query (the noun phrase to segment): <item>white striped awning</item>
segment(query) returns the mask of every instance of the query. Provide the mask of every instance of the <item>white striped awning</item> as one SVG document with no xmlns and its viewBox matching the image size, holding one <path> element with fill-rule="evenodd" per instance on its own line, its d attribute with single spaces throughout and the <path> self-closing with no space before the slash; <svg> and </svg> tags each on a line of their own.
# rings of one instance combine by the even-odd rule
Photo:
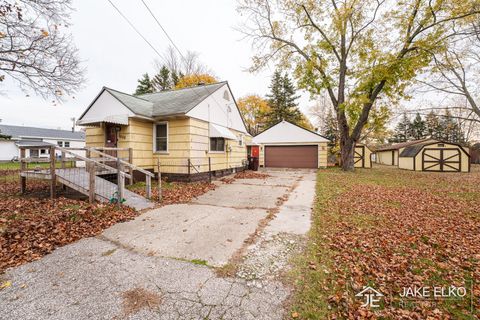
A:
<svg viewBox="0 0 480 320">
<path fill-rule="evenodd" d="M 91 125 L 101 123 L 103 122 L 108 123 L 123 125 L 128 125 L 128 120 L 129 116 L 126 114 L 123 115 L 111 115 L 103 117 L 94 118 L 90 118 L 84 119 L 77 121 L 78 126 L 79 125 Z"/>
<path fill-rule="evenodd" d="M 208 135 L 212 138 L 223 138 L 233 140 L 237 140 L 238 138 L 227 128 L 216 124 L 210 123 L 209 127 L 210 135 Z"/>
</svg>

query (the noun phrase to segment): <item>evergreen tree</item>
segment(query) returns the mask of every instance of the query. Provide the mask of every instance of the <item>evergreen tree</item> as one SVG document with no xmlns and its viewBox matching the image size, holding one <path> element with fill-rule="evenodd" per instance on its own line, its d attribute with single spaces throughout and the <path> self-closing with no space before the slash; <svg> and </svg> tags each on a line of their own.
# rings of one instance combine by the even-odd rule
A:
<svg viewBox="0 0 480 320">
<path fill-rule="evenodd" d="M 428 136 L 434 139 L 441 139 L 442 134 L 442 130 L 440 121 L 434 111 L 432 110 L 426 117 L 425 123 L 426 127 L 426 132 Z"/>
<path fill-rule="evenodd" d="M 410 132 L 413 139 L 417 140 L 425 138 L 426 134 L 426 124 L 419 113 L 417 113 L 416 116 L 411 125 Z"/>
<path fill-rule="evenodd" d="M 330 108 L 322 123 L 321 132 L 323 136 L 324 136 L 331 141 L 330 144 L 331 147 L 337 145 L 339 136 L 338 124 L 335 116 L 331 108 Z"/>
<path fill-rule="evenodd" d="M 153 87 L 154 87 L 155 91 L 164 91 L 172 89 L 172 84 L 171 73 L 169 69 L 164 65 L 165 66 L 162 66 L 158 74 L 153 78 L 151 82 Z"/>
<path fill-rule="evenodd" d="M 267 125 L 271 126 L 283 120 L 299 125 L 302 125 L 303 115 L 298 108 L 298 103 L 295 101 L 300 97 L 295 94 L 296 90 L 289 77 L 286 73 L 283 75 L 277 70 L 273 75 L 270 89 L 271 93 L 267 95 L 269 104 L 271 108 L 270 112 L 267 115 Z"/>
<path fill-rule="evenodd" d="M 139 95 L 143 94 L 152 93 L 154 92 L 154 88 L 153 87 L 149 76 L 148 73 L 145 73 L 142 77 L 142 78 L 138 80 L 138 84 L 135 92 L 134 95 Z"/>
<path fill-rule="evenodd" d="M 398 123 L 394 131 L 394 136 L 392 140 L 390 141 L 397 143 L 409 141 L 411 138 L 411 127 L 412 125 L 406 113 L 404 113 L 403 116 L 402 120 Z"/>
</svg>

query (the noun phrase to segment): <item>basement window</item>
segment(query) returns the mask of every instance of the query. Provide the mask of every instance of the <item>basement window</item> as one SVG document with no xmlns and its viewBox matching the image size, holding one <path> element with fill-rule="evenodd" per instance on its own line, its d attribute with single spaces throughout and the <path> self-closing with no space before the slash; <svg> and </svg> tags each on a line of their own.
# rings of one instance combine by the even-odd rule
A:
<svg viewBox="0 0 480 320">
<path fill-rule="evenodd" d="M 224 152 L 225 150 L 225 139 L 223 138 L 210 138 L 210 151 L 219 152 Z"/>
<path fill-rule="evenodd" d="M 165 123 L 159 123 L 155 124 L 154 131 L 155 141 L 154 139 L 155 148 L 155 152 L 168 152 L 168 123 L 164 122 Z"/>
</svg>

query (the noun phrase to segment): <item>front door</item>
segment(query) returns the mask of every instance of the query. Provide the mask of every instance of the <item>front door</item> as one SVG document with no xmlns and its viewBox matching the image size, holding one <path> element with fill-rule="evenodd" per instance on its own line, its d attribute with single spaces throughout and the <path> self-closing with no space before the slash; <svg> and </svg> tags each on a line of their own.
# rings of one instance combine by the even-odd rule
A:
<svg viewBox="0 0 480 320">
<path fill-rule="evenodd" d="M 355 146 L 354 153 L 354 166 L 357 167 L 364 168 L 365 166 L 365 147 L 363 146 Z"/>
<path fill-rule="evenodd" d="M 108 148 L 117 148 L 118 140 L 118 132 L 119 127 L 111 124 L 106 124 L 105 127 L 105 147 Z M 104 150 L 105 153 L 115 157 L 117 157 L 117 150 L 110 150 L 106 149 L 108 150 Z M 116 163 L 112 161 L 107 161 L 106 164 L 113 167 L 116 167 Z"/>
</svg>

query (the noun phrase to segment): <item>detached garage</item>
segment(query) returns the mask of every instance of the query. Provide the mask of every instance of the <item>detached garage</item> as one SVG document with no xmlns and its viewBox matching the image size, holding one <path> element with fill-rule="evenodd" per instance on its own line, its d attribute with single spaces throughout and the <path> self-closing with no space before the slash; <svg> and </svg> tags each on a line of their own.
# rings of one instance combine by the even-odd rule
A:
<svg viewBox="0 0 480 320">
<path fill-rule="evenodd" d="M 266 130 L 254 137 L 252 143 L 259 146 L 260 150 L 259 155 L 259 163 L 261 167 L 280 168 L 319 168 L 327 166 L 327 145 L 329 140 L 318 134 L 286 121 L 282 121 Z"/>
<path fill-rule="evenodd" d="M 470 172 L 470 157 L 468 149 L 456 143 L 436 141 L 418 144 L 406 147 L 400 152 L 398 163 L 398 168 L 403 169 L 417 171 L 442 172 Z"/>
</svg>

